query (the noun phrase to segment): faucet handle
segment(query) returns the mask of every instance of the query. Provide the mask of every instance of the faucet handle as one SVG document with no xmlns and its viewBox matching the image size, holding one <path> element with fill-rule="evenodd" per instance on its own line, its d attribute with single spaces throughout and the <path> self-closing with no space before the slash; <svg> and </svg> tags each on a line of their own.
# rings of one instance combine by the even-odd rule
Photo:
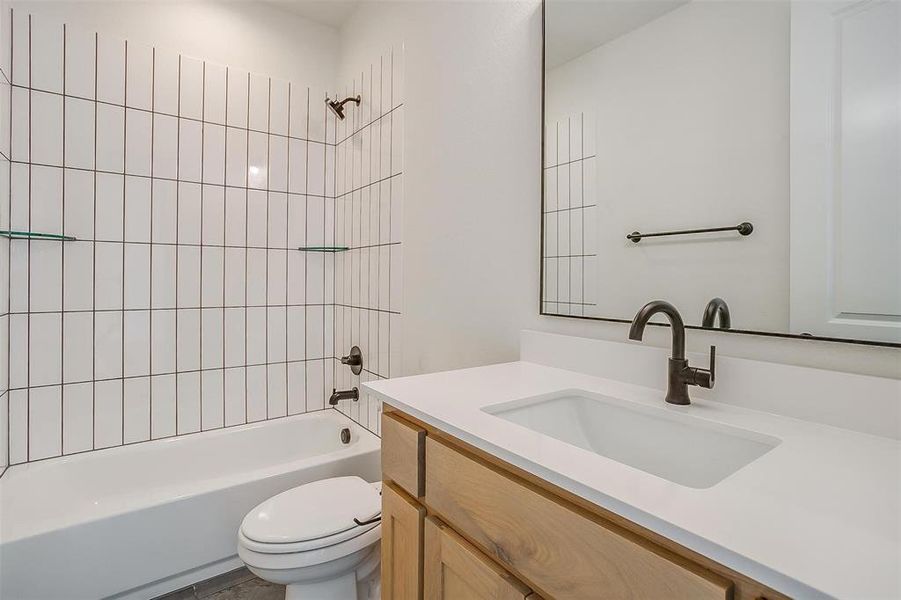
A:
<svg viewBox="0 0 901 600">
<path fill-rule="evenodd" d="M 363 366 L 363 358 L 361 350 L 358 346 L 353 346 L 349 354 L 340 358 L 340 362 L 351 367 L 351 370 L 354 375 L 358 375 L 361 373 Z"/>
<path fill-rule="evenodd" d="M 715 346 L 710 346 L 710 358 L 709 369 L 690 367 L 685 367 L 685 382 L 689 384 L 709 389 L 714 386 L 715 378 L 715 362 L 716 350 Z"/>
</svg>

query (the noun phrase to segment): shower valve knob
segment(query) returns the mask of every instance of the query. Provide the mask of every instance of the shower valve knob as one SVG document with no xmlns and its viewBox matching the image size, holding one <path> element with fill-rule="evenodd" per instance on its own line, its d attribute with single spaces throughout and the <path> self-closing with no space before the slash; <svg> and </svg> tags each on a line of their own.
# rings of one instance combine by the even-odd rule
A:
<svg viewBox="0 0 901 600">
<path fill-rule="evenodd" d="M 340 359 L 342 364 L 350 366 L 354 375 L 358 375 L 361 373 L 363 365 L 363 359 L 361 349 L 357 346 L 353 346 L 350 351 L 349 355 L 345 356 Z"/>
</svg>

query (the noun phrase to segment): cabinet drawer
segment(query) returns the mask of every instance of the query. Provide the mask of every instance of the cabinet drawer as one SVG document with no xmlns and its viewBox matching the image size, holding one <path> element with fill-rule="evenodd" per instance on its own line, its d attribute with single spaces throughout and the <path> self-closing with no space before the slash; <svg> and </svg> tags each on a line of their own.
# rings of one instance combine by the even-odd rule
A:
<svg viewBox="0 0 901 600">
<path fill-rule="evenodd" d="M 424 495 L 425 430 L 409 423 L 391 413 L 383 413 L 381 424 L 382 445 L 381 457 L 383 478 L 390 480 L 413 497 L 419 498 Z"/>
<path fill-rule="evenodd" d="M 452 527 L 545 596 L 559 599 L 634 598 L 666 598 L 672 600 L 725 600 L 732 597 L 732 585 L 730 581 L 648 542 L 587 512 L 429 437 L 427 441 L 426 505 Z"/>
</svg>

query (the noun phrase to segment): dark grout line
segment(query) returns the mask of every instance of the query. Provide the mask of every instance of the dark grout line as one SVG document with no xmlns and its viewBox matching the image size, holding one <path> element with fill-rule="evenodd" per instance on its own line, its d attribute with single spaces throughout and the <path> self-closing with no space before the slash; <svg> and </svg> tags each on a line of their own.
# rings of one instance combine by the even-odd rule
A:
<svg viewBox="0 0 901 600">
<path fill-rule="evenodd" d="M 327 146 L 333 146 L 336 144 L 321 140 L 295 137 L 270 131 L 265 131 L 246 127 L 239 127 L 216 121 L 208 121 L 203 118 L 197 118 L 150 109 L 75 95 L 58 92 L 19 84 L 9 83 L 11 88 L 57 96 L 94 103 L 101 105 L 148 113 L 154 112 L 157 116 L 162 116 L 209 125 L 219 126 L 225 129 L 230 129 L 289 139 Z"/>
<path fill-rule="evenodd" d="M 269 365 L 284 365 L 308 363 L 325 360 L 329 360 L 333 357 L 326 356 L 279 361 L 267 361 L 226 366 L 201 367 L 196 369 L 178 369 L 171 371 L 152 373 L 144 373 L 133 375 L 106 377 L 69 381 L 61 381 L 25 386 L 10 387 L 7 392 L 25 391 L 29 389 L 39 389 L 66 386 L 84 385 L 92 383 L 115 382 L 122 380 L 137 380 L 154 377 L 163 377 L 187 374 L 196 374 L 224 370 L 241 369 L 255 367 L 265 367 Z"/>
<path fill-rule="evenodd" d="M 550 165 L 546 165 L 543 170 L 548 170 L 577 163 L 586 161 L 597 157 L 594 154 L 589 156 L 585 156 L 567 161 L 560 162 Z M 558 153 L 559 155 L 559 148 Z"/>
<path fill-rule="evenodd" d="M 375 119 L 372 119 L 370 114 L 370 120 L 365 124 L 358 128 L 357 128 L 340 140 L 338 140 L 334 145 L 339 145 L 361 133 L 367 128 L 371 126 L 394 113 L 397 110 L 403 107 L 404 103 L 399 103 L 399 104 L 385 112 Z M 370 112 L 371 110 L 371 103 L 370 105 Z"/>
<path fill-rule="evenodd" d="M 597 254 L 566 254 L 568 255 L 563 255 L 545 256 L 542 258 L 547 259 L 557 259 L 580 258 L 586 258 L 595 257 Z"/>
<path fill-rule="evenodd" d="M 205 182 L 201 180 L 190 180 L 158 176 L 122 171 L 113 171 L 98 169 L 91 169 L 83 167 L 67 166 L 27 161 L 19 159 L 14 159 L 9 162 L 13 164 L 54 169 L 62 169 L 106 175 L 148 179 L 155 181 L 163 181 L 181 184 L 241 190 L 271 194 L 284 194 L 288 196 L 305 196 L 327 200 L 333 200 L 337 198 L 320 194 L 314 194 L 291 191 L 286 189 L 279 189 L 259 188 L 247 186 L 238 186 L 222 183 Z M 403 173 L 397 173 L 390 177 L 395 177 Z"/>
<path fill-rule="evenodd" d="M 564 208 L 547 210 L 543 211 L 544 216 L 545 215 L 563 212 L 573 211 L 586 209 L 596 207 L 596 204 L 591 204 L 587 205 L 581 205 Z"/>
</svg>

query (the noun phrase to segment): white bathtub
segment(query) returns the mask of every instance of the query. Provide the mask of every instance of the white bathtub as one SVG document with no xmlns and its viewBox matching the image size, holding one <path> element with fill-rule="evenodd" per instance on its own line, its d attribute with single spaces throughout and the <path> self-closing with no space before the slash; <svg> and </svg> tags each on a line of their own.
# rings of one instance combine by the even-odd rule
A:
<svg viewBox="0 0 901 600">
<path fill-rule="evenodd" d="M 0 479 L 0 597 L 4 600 L 69 600 L 107 598 L 148 599 L 240 566 L 236 553 L 236 532 L 246 512 L 264 499 L 297 485 L 326 477 L 356 474 L 371 482 L 380 478 L 379 439 L 333 409 L 288 418 L 115 448 L 12 467 Z M 343 445 L 338 434 L 343 427 L 351 428 L 352 442 Z"/>
</svg>

